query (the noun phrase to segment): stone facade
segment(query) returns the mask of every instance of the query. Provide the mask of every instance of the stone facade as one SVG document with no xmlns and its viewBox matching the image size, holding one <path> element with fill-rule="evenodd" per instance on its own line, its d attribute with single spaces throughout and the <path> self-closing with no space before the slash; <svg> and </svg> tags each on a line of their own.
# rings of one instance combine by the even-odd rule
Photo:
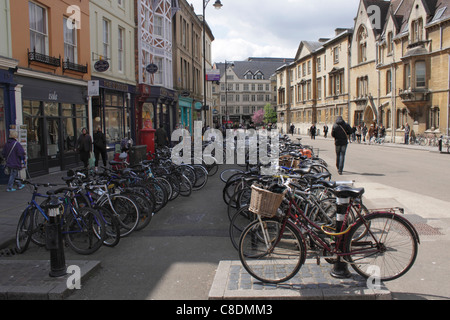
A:
<svg viewBox="0 0 450 320">
<path fill-rule="evenodd" d="M 320 129 L 323 124 L 332 124 L 338 114 L 352 125 L 383 125 L 386 129 L 387 140 L 400 143 L 404 143 L 404 127 L 408 123 L 415 135 L 445 135 L 449 133 L 448 111 L 449 107 L 450 1 L 446 0 L 429 1 L 423 0 L 394 0 L 390 1 L 372 0 L 361 0 L 352 29 L 336 29 L 336 38 L 326 41 L 312 42 L 302 41 L 294 64 L 281 68 L 277 73 L 279 126 L 286 128 L 293 123 L 298 133 L 305 134 L 313 122 Z M 303 85 L 306 85 L 306 99 L 303 93 Z M 303 68 L 306 62 L 306 75 Z M 309 62 L 312 69 L 309 75 Z M 337 54 L 339 61 L 334 61 Z"/>
</svg>

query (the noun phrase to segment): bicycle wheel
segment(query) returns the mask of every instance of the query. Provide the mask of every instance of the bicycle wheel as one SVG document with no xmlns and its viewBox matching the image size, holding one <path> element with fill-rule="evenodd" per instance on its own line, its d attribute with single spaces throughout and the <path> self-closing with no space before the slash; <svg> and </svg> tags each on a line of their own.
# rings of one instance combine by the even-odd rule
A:
<svg viewBox="0 0 450 320">
<path fill-rule="evenodd" d="M 193 190 L 196 191 L 200 190 L 201 189 L 207 184 L 208 180 L 208 172 L 203 165 L 195 165 L 195 164 L 191 166 L 193 167 L 195 171 L 196 177 L 197 178 L 195 184 L 193 184 Z"/>
<path fill-rule="evenodd" d="M 262 220 L 262 224 L 258 219 L 248 225 L 242 234 L 239 246 L 239 256 L 242 264 L 246 271 L 255 278 L 263 282 L 272 283 L 280 283 L 288 280 L 295 276 L 305 260 L 306 252 L 304 241 L 295 228 L 288 224 L 283 229 L 281 224 L 276 220 Z"/>
<path fill-rule="evenodd" d="M 100 216 L 98 212 L 92 209 L 86 207 L 84 208 L 72 208 L 64 217 L 64 232 L 67 243 L 75 252 L 84 255 L 89 255 L 97 251 L 102 245 L 105 238 L 105 224 L 102 217 Z"/>
<path fill-rule="evenodd" d="M 181 174 L 180 181 L 180 195 L 184 197 L 187 197 L 191 195 L 192 191 L 192 184 L 186 176 L 182 175 Z"/>
<path fill-rule="evenodd" d="M 418 249 L 418 242 L 416 234 L 409 223 L 405 222 L 403 218 L 391 213 L 384 212 L 382 213 L 373 213 L 357 221 L 348 234 L 345 246 L 346 253 L 352 253 L 348 255 L 348 259 L 355 271 L 359 274 L 366 278 L 372 277 L 375 270 L 381 281 L 388 281 L 396 279 L 402 276 L 411 268 L 415 261 Z"/>
<path fill-rule="evenodd" d="M 35 208 L 29 207 L 24 210 L 19 220 L 16 231 L 16 249 L 18 253 L 24 253 L 27 249 L 30 243 L 33 226 L 33 219 L 32 219 Z"/>
<path fill-rule="evenodd" d="M 256 217 L 254 213 L 253 213 L 248 210 L 248 206 L 246 206 L 237 211 L 231 218 L 229 229 L 229 233 L 231 241 L 236 250 L 239 250 L 239 243 L 242 233 L 245 229 L 251 222 L 255 221 Z"/>
<path fill-rule="evenodd" d="M 227 182 L 229 179 L 229 178 L 238 173 L 243 174 L 244 172 L 243 170 L 237 169 L 228 169 L 226 170 L 225 170 L 220 174 L 220 178 L 222 182 L 227 183 Z"/>
<path fill-rule="evenodd" d="M 112 211 L 118 219 L 121 227 L 121 237 L 125 237 L 135 230 L 139 222 L 140 216 L 139 209 L 137 205 L 133 200 L 128 197 L 121 195 L 112 195 L 111 198 L 112 207 L 106 199 L 99 205 L 102 207 L 104 206 Z"/>
<path fill-rule="evenodd" d="M 113 247 L 117 246 L 120 241 L 120 224 L 117 219 L 114 215 L 109 209 L 104 207 L 100 208 L 97 208 L 97 210 L 102 217 L 105 224 L 105 235 L 103 243 L 104 245 L 109 247 Z"/>
</svg>

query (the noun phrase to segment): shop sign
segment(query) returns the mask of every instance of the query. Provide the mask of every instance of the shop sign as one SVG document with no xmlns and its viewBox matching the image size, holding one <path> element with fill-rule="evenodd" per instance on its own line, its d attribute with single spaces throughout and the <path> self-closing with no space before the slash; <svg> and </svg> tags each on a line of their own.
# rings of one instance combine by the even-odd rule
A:
<svg viewBox="0 0 450 320">
<path fill-rule="evenodd" d="M 100 86 L 99 85 L 99 81 L 97 80 L 91 80 L 93 81 L 88 81 L 88 96 L 92 97 L 95 96 L 99 96 L 100 94 L 100 89 L 99 91 Z"/>
<path fill-rule="evenodd" d="M 100 60 L 95 63 L 94 68 L 97 72 L 105 72 L 109 69 L 110 65 L 108 61 L 106 60 Z"/>
</svg>

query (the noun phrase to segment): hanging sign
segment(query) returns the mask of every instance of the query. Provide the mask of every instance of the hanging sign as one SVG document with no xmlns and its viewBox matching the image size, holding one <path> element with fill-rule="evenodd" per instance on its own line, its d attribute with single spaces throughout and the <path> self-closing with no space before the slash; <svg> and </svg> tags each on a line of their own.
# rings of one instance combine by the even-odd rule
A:
<svg viewBox="0 0 450 320">
<path fill-rule="evenodd" d="M 149 72 L 151 74 L 156 74 L 154 73 L 158 72 L 158 66 L 155 64 L 149 64 L 146 68 L 147 72 Z"/>
<path fill-rule="evenodd" d="M 97 72 L 104 72 L 108 70 L 110 66 L 109 62 L 106 60 L 100 60 L 95 63 L 94 68 Z"/>
</svg>

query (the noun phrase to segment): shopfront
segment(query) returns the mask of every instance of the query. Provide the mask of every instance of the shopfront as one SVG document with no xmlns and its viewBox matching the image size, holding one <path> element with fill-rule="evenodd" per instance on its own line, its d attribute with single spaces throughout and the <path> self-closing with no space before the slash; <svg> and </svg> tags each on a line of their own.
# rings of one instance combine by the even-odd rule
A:
<svg viewBox="0 0 450 320">
<path fill-rule="evenodd" d="M 134 115 L 134 109 L 129 107 L 134 105 L 135 90 L 134 86 L 103 79 L 97 79 L 99 82 L 99 96 L 92 98 L 93 130 L 96 131 L 98 127 L 101 127 L 106 136 L 109 151 L 114 150 L 116 145 L 119 145 L 124 138 L 130 138 L 136 141 L 135 131 Z"/>
<path fill-rule="evenodd" d="M 166 88 L 141 84 L 139 86 L 139 90 L 136 95 L 136 130 L 139 137 L 139 132 L 144 128 L 158 129 L 161 123 L 169 136 L 176 127 L 177 117 L 176 112 L 178 100 L 176 92 Z"/>
<path fill-rule="evenodd" d="M 9 136 L 9 131 L 10 125 L 16 123 L 15 102 L 15 85 L 13 77 L 13 71 L 0 69 L 0 154 Z M 3 166 L 0 165 L 0 183 L 5 184 L 8 177 L 4 174 L 3 170 Z"/>
<path fill-rule="evenodd" d="M 193 102 L 191 98 L 180 97 L 179 100 L 179 112 L 178 119 L 179 123 L 178 124 L 180 128 L 187 129 L 189 130 L 192 126 L 192 104 Z"/>
<path fill-rule="evenodd" d="M 28 167 L 31 176 L 36 176 L 80 166 L 79 157 L 75 150 L 77 140 L 83 129 L 88 127 L 87 87 L 17 76 L 14 78 L 18 84 L 22 85 L 22 110 L 23 122 L 27 130 L 27 145 Z"/>
</svg>

